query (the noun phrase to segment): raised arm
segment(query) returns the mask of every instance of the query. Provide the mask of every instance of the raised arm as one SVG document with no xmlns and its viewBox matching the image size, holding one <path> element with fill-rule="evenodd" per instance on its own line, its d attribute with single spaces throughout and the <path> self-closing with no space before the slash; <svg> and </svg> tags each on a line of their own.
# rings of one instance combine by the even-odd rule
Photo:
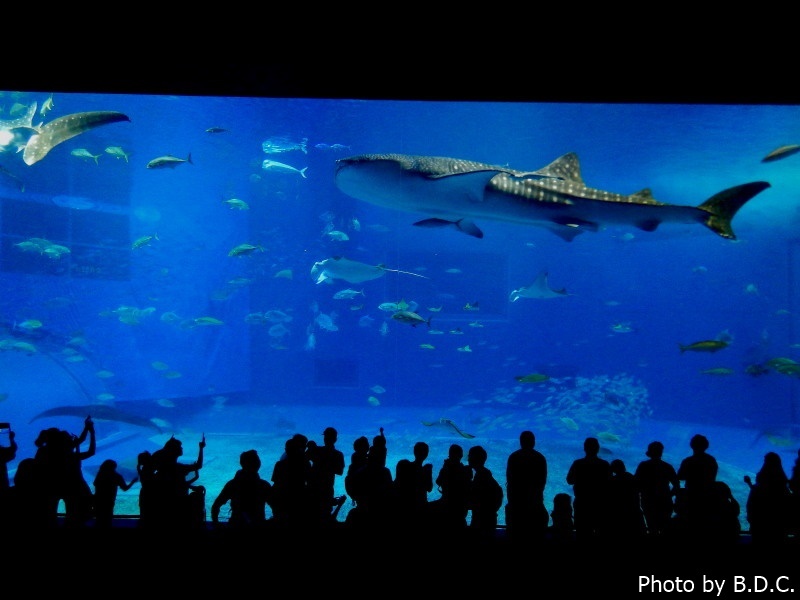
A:
<svg viewBox="0 0 800 600">
<path fill-rule="evenodd" d="M 96 452 L 96 436 L 93 422 L 90 416 L 86 416 L 84 429 L 79 439 L 85 439 L 87 434 L 89 438 L 89 448 L 84 452 L 79 453 L 80 461 L 94 456 Z"/>
</svg>

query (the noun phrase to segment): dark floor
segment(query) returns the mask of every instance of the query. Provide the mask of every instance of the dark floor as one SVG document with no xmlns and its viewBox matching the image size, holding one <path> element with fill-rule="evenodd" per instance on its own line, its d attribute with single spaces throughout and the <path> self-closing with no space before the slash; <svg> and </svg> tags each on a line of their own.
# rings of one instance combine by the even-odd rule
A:
<svg viewBox="0 0 800 600">
<path fill-rule="evenodd" d="M 699 540 L 643 541 L 632 543 L 557 541 L 548 539 L 539 544 L 511 542 L 501 528 L 491 540 L 446 537 L 431 531 L 413 535 L 356 533 L 343 528 L 309 534 L 268 531 L 243 533 L 208 527 L 193 532 L 152 534 L 136 526 L 136 521 L 126 521 L 105 532 L 89 528 L 73 532 L 62 528 L 45 534 L 3 535 L 3 572 L 13 573 L 22 568 L 32 573 L 32 590 L 69 587 L 69 591 L 93 590 L 92 581 L 116 584 L 114 593 L 132 590 L 145 594 L 140 581 L 158 580 L 158 592 L 203 595 L 232 586 L 234 592 L 252 586 L 264 586 L 265 595 L 287 586 L 301 593 L 340 592 L 350 589 L 372 596 L 406 593 L 425 598 L 444 594 L 450 599 L 461 593 L 474 597 L 477 589 L 490 589 L 491 594 L 522 587 L 525 597 L 537 590 L 555 593 L 644 592 L 664 591 L 663 586 L 687 585 L 690 580 L 697 591 L 712 580 L 728 582 L 725 591 L 733 593 L 735 582 L 756 587 L 763 582 L 800 589 L 800 543 L 792 537 L 780 548 L 763 548 L 744 534 L 735 542 L 726 545 Z"/>
</svg>

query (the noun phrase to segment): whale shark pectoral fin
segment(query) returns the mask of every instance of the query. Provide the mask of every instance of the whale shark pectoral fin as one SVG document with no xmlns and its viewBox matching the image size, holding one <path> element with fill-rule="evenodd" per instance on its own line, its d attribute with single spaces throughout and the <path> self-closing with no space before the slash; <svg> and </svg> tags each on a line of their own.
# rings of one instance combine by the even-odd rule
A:
<svg viewBox="0 0 800 600">
<path fill-rule="evenodd" d="M 471 221 L 466 219 L 450 220 L 438 218 L 428 218 L 413 223 L 414 226 L 434 228 L 441 227 L 453 227 L 459 231 L 476 238 L 483 238 L 485 234 Z"/>
<path fill-rule="evenodd" d="M 120 112 L 114 111 L 89 111 L 91 112 L 75 113 L 58 118 L 42 126 L 37 134 L 30 137 L 23 153 L 23 161 L 30 166 L 41 160 L 57 145 L 93 128 L 112 123 L 131 120 L 128 116 Z"/>
</svg>

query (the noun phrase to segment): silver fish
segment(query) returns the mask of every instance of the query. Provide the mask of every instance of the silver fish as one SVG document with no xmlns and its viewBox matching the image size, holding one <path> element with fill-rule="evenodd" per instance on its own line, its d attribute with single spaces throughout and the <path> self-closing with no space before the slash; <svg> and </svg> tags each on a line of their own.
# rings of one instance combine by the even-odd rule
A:
<svg viewBox="0 0 800 600">
<path fill-rule="evenodd" d="M 306 172 L 308 167 L 298 169 L 289 165 L 268 159 L 265 159 L 262 164 L 262 169 L 268 171 L 286 173 L 295 173 L 300 175 L 304 178 L 306 178 Z"/>
</svg>

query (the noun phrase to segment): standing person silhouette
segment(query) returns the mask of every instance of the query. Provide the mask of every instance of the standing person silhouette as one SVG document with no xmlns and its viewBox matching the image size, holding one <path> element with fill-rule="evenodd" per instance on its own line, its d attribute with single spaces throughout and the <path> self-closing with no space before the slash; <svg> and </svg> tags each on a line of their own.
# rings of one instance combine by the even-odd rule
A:
<svg viewBox="0 0 800 600">
<path fill-rule="evenodd" d="M 465 531 L 467 524 L 466 518 L 468 514 L 468 497 L 472 476 L 472 471 L 470 467 L 462 462 L 464 454 L 463 447 L 458 444 L 453 444 L 449 447 L 448 456 L 444 461 L 435 481 L 441 494 L 441 498 L 430 503 L 434 508 L 431 515 L 432 525 L 441 527 L 443 531 L 461 535 Z"/>
<path fill-rule="evenodd" d="M 750 526 L 751 538 L 754 544 L 769 546 L 781 545 L 787 540 L 790 529 L 790 513 L 791 493 L 788 484 L 789 480 L 784 470 L 780 455 L 775 452 L 771 451 L 765 454 L 762 466 L 756 475 L 754 484 L 749 475 L 744 475 L 744 482 L 748 485 L 750 490 L 746 503 L 746 517 Z"/>
<path fill-rule="evenodd" d="M 230 516 L 227 523 L 232 529 L 241 530 L 250 530 L 262 528 L 267 523 L 266 508 L 272 504 L 272 485 L 258 474 L 262 464 L 259 456 L 255 448 L 241 453 L 239 461 L 241 469 L 237 471 L 233 478 L 227 482 L 213 502 L 211 508 L 211 520 L 216 526 L 220 523 L 219 518 L 221 507 L 230 502 Z"/>
<path fill-rule="evenodd" d="M 661 536 L 667 533 L 669 529 L 674 509 L 674 498 L 677 494 L 680 484 L 675 468 L 669 463 L 663 460 L 664 444 L 659 441 L 653 441 L 648 445 L 646 453 L 648 459 L 640 462 L 637 466 L 634 473 L 639 489 L 642 509 L 645 518 L 648 534 L 652 536 Z"/>
<path fill-rule="evenodd" d="M 10 513 L 10 482 L 8 472 L 8 464 L 15 459 L 18 448 L 15 438 L 15 432 L 9 428 L 8 432 L 9 442 L 9 446 L 0 446 L 0 523 L 4 523 L 7 519 Z"/>
<path fill-rule="evenodd" d="M 106 459 L 101 464 L 94 479 L 94 505 L 95 525 L 96 529 L 110 529 L 113 525 L 114 511 L 118 490 L 127 491 L 139 480 L 138 476 L 134 476 L 130 483 L 126 482 L 124 477 L 117 470 L 117 462 L 112 459 Z"/>
<path fill-rule="evenodd" d="M 148 521 L 158 530 L 187 529 L 197 524 L 197 515 L 190 510 L 190 483 L 196 480 L 203 465 L 206 442 L 204 434 L 200 440 L 197 461 L 188 464 L 178 462 L 183 453 L 182 442 L 173 436 L 168 439 L 162 448 L 153 452 L 149 460 L 152 464 L 147 466 L 148 471 L 152 467 L 152 473 L 145 484 L 148 488 L 147 493 L 147 503 Z M 194 472 L 196 476 L 187 482 L 187 476 Z"/>
<path fill-rule="evenodd" d="M 695 434 L 690 440 L 691 455 L 682 460 L 677 471 L 678 479 L 684 482 L 685 493 L 683 506 L 684 514 L 684 532 L 691 535 L 706 533 L 711 525 L 717 495 L 714 484 L 718 473 L 718 464 L 715 458 L 707 452 L 710 445 L 708 439 L 700 434 Z"/>
<path fill-rule="evenodd" d="M 535 449 L 536 438 L 532 431 L 526 430 L 520 433 L 519 440 L 520 448 L 512 452 L 507 459 L 506 472 L 506 528 L 509 538 L 516 542 L 531 542 L 538 543 L 544 540 L 549 522 L 549 517 L 544 498 L 544 493 L 547 477 L 547 461 L 543 454 Z"/>
<path fill-rule="evenodd" d="M 338 437 L 337 429 L 328 426 L 323 432 L 323 446 L 312 447 L 310 443 L 307 450 L 310 454 L 311 462 L 308 485 L 312 504 L 316 506 L 317 517 L 321 525 L 326 526 L 335 521 L 336 516 L 346 497 L 335 497 L 335 485 L 336 477 L 344 475 L 345 463 L 344 454 L 335 447 Z"/>
<path fill-rule="evenodd" d="M 395 520 L 401 533 L 418 532 L 426 529 L 428 524 L 428 495 L 433 489 L 432 463 L 425 463 L 429 454 L 429 446 L 426 442 L 418 441 L 413 446 L 414 460 L 400 459 L 396 465 L 393 490 L 394 500 Z"/>
<path fill-rule="evenodd" d="M 609 462 L 599 457 L 600 445 L 599 440 L 594 437 L 587 437 L 583 445 L 585 456 L 573 461 L 566 476 L 566 482 L 573 487 L 573 504 L 575 535 L 577 541 L 592 541 L 600 537 L 604 532 L 606 513 L 606 502 L 611 471 Z"/>
<path fill-rule="evenodd" d="M 473 540 L 481 543 L 490 542 L 495 539 L 497 534 L 498 512 L 502 506 L 504 495 L 502 487 L 495 479 L 490 469 L 485 466 L 488 456 L 486 450 L 481 446 L 472 446 L 468 451 L 468 464 L 474 473 L 470 487 L 468 498 L 468 503 L 471 513 L 469 531 Z"/>
</svg>

